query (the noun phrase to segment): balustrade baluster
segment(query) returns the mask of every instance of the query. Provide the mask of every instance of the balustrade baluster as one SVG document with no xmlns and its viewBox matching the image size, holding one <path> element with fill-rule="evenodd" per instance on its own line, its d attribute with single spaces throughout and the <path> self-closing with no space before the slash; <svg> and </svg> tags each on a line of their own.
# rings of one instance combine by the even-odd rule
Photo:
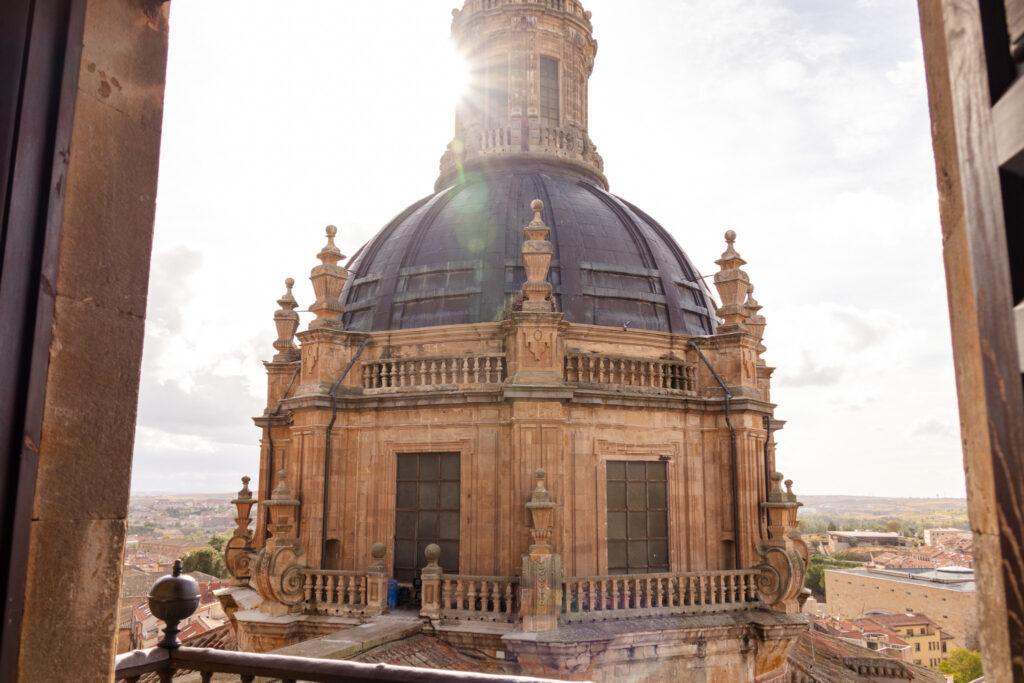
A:
<svg viewBox="0 0 1024 683">
<path fill-rule="evenodd" d="M 322 587 L 323 585 L 323 576 L 318 574 L 315 577 L 315 581 L 313 590 L 315 602 L 321 602 L 323 599 Z"/>
<path fill-rule="evenodd" d="M 595 603 L 596 594 L 595 591 L 595 584 L 593 580 L 588 580 L 588 607 L 589 611 L 596 611 L 598 608 Z"/>
<path fill-rule="evenodd" d="M 485 376 L 484 383 L 491 383 L 492 364 L 490 355 L 485 358 L 485 367 L 484 376 Z"/>
<path fill-rule="evenodd" d="M 705 582 L 707 577 L 699 574 L 696 578 L 697 582 L 697 603 L 695 604 L 701 605 L 705 604 Z"/>
<path fill-rule="evenodd" d="M 455 593 L 456 609 L 464 609 L 465 599 L 465 587 L 463 579 L 456 579 Z"/>
<path fill-rule="evenodd" d="M 313 579 L 313 574 L 306 574 L 303 589 L 304 600 L 308 602 L 312 599 Z"/>
<path fill-rule="evenodd" d="M 620 596 L 619 587 L 619 579 L 615 578 L 611 579 L 612 587 L 611 585 L 612 591 L 611 597 L 612 603 L 612 609 L 617 610 L 621 608 L 619 601 Z"/>
<path fill-rule="evenodd" d="M 393 387 L 397 386 L 396 379 L 397 381 L 397 363 L 393 362 L 389 362 L 389 382 L 388 386 Z"/>
<path fill-rule="evenodd" d="M 505 599 L 504 612 L 511 615 L 514 611 L 514 592 L 512 582 L 505 583 Z"/>
<path fill-rule="evenodd" d="M 356 582 L 356 577 L 348 576 L 347 579 L 347 600 L 349 604 L 356 604 L 357 587 Z"/>
<path fill-rule="evenodd" d="M 655 579 L 656 583 L 656 606 L 660 607 L 664 606 L 664 592 L 663 579 L 659 577 L 660 578 Z"/>
<path fill-rule="evenodd" d="M 441 603 L 442 609 L 451 609 L 452 605 L 451 603 L 452 597 L 452 583 L 450 579 L 442 579 L 442 601 Z"/>
<path fill-rule="evenodd" d="M 577 581 L 576 584 L 576 593 L 577 603 L 580 611 L 587 611 L 584 609 L 583 588 L 583 581 Z"/>
<path fill-rule="evenodd" d="M 677 606 L 676 597 L 679 593 L 679 587 L 680 577 L 669 577 L 666 582 L 667 598 L 667 606 L 672 607 Z"/>
<path fill-rule="evenodd" d="M 359 576 L 359 605 L 366 605 L 366 576 Z"/>
<path fill-rule="evenodd" d="M 324 576 L 325 589 L 324 602 L 329 604 L 335 602 L 335 579 L 341 577 L 333 577 L 329 575 Z"/>
<path fill-rule="evenodd" d="M 632 579 L 625 578 L 623 579 L 622 604 L 622 609 L 627 609 L 631 607 L 631 585 Z"/>
</svg>

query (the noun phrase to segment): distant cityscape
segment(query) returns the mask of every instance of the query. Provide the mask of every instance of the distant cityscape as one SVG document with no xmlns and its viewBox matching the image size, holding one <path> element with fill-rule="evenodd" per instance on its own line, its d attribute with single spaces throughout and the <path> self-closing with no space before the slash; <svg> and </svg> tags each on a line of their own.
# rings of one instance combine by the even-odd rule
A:
<svg viewBox="0 0 1024 683">
<path fill-rule="evenodd" d="M 151 614 L 147 601 L 150 587 L 160 577 L 170 573 L 175 559 L 184 559 L 185 573 L 196 579 L 200 587 L 200 606 L 181 626 L 180 638 L 194 646 L 234 650 L 234 639 L 226 616 L 213 591 L 229 586 L 227 570 L 223 566 L 222 551 L 229 532 L 235 527 L 235 507 L 230 504 L 233 494 L 160 494 L 156 495 L 133 495 L 130 500 L 128 524 L 119 606 L 118 653 L 154 646 L 162 634 L 163 622 Z"/>
</svg>

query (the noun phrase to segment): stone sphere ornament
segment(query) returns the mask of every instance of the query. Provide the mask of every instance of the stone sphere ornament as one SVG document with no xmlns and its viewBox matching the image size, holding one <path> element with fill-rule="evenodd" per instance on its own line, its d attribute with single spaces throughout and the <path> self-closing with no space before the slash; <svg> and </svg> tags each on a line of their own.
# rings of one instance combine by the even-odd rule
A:
<svg viewBox="0 0 1024 683">
<path fill-rule="evenodd" d="M 172 575 L 163 576 L 152 585 L 148 598 L 148 603 L 152 614 L 165 622 L 164 637 L 157 645 L 167 648 L 178 648 L 182 643 L 177 639 L 178 623 L 192 614 L 200 603 L 200 592 L 198 583 L 193 578 L 181 575 L 181 559 L 175 559 Z"/>
</svg>

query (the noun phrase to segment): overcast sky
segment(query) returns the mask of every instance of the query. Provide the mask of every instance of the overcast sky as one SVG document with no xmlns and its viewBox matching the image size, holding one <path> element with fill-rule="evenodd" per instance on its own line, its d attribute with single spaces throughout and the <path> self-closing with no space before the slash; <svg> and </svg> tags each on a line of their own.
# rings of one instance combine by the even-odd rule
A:
<svg viewBox="0 0 1024 683">
<path fill-rule="evenodd" d="M 603 156 L 612 191 L 641 207 L 668 229 L 705 275 L 715 272 L 724 230 L 733 228 L 768 323 L 765 335 L 778 418 L 788 421 L 778 436 L 777 464 L 801 493 L 962 497 L 964 487 L 936 194 L 916 2 L 905 0 L 586 0 L 600 46 L 590 86 L 590 133 Z M 177 0 L 173 1 L 156 228 L 133 476 L 133 491 L 235 491 L 240 475 L 257 473 L 259 431 L 250 420 L 265 404 L 265 375 L 261 362 L 274 354 L 272 316 L 286 276 L 296 277 L 295 295 L 304 309 L 314 300 L 308 276 L 328 223 L 338 225 L 341 250 L 350 255 L 401 209 L 432 191 L 440 156 L 452 134 L 459 70 L 450 39 L 450 12 L 457 0 L 353 1 Z"/>
</svg>

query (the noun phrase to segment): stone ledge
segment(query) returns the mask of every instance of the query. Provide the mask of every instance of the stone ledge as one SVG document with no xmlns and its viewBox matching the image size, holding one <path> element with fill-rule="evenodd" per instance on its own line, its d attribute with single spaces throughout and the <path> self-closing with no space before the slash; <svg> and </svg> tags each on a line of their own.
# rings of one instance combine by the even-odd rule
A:
<svg viewBox="0 0 1024 683">
<path fill-rule="evenodd" d="M 393 641 L 403 639 L 421 632 L 423 628 L 423 622 L 419 617 L 392 615 L 382 615 L 366 623 L 274 650 L 274 654 L 298 656 L 325 659 L 349 659 L 365 651 Z M 336 617 L 305 617 L 309 619 L 346 621 L 345 619 Z M 264 621 L 273 621 L 280 618 L 266 618 L 264 614 Z"/>
</svg>

